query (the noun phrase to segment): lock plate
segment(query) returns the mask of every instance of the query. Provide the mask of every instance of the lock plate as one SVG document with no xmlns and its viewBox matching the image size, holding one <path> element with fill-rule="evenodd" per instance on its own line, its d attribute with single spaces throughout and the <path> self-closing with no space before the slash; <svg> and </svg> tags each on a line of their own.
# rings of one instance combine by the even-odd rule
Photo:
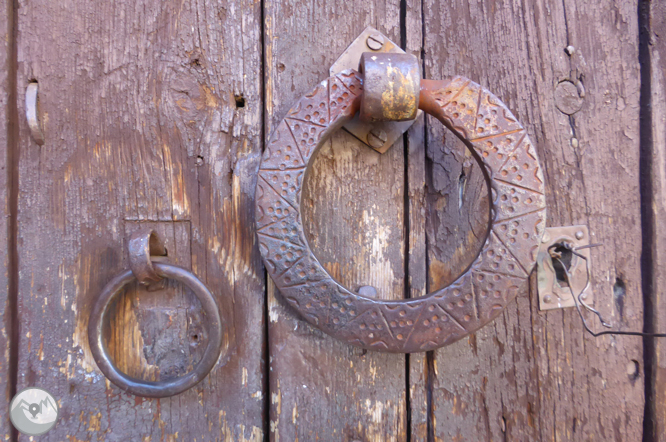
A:
<svg viewBox="0 0 666 442">
<path fill-rule="evenodd" d="M 368 26 L 347 48 L 330 68 L 328 73 L 332 76 L 346 69 L 358 70 L 361 57 L 364 52 L 377 53 L 395 53 L 402 54 L 406 52 L 387 37 L 372 27 Z M 386 152 L 411 126 L 415 120 L 386 122 L 364 122 L 360 120 L 358 113 L 354 118 L 343 126 L 346 130 L 368 146 L 381 153 Z M 417 114 L 417 118 L 423 113 L 420 109 Z"/>
<path fill-rule="evenodd" d="M 537 257 L 537 284 L 540 310 L 546 310 L 575 307 L 575 303 L 571 291 L 577 296 L 583 291 L 581 298 L 588 305 L 593 305 L 593 293 L 588 283 L 588 272 L 591 268 L 589 248 L 580 248 L 589 245 L 589 234 L 587 226 L 579 225 L 578 226 L 556 227 L 546 228 L 542 238 Z M 566 282 L 566 275 L 562 270 L 556 271 L 557 265 L 549 252 L 552 247 L 564 243 L 570 244 L 576 252 L 587 259 L 587 266 L 585 260 L 573 254 L 564 252 L 562 260 L 568 269 L 571 285 L 571 290 Z"/>
</svg>

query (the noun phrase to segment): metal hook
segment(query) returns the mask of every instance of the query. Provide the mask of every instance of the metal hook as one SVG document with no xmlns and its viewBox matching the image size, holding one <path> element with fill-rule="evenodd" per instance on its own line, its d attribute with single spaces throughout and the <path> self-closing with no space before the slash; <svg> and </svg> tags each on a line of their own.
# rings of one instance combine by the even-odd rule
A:
<svg viewBox="0 0 666 442">
<path fill-rule="evenodd" d="M 39 109 L 38 86 L 38 82 L 30 82 L 26 90 L 25 103 L 27 121 L 32 137 L 37 144 L 41 146 L 45 143 L 45 139 L 39 119 Z"/>
</svg>

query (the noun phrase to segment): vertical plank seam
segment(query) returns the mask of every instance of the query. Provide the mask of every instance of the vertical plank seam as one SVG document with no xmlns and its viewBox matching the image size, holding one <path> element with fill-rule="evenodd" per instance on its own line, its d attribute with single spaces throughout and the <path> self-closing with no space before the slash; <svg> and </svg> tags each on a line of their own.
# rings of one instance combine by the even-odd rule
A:
<svg viewBox="0 0 666 442">
<path fill-rule="evenodd" d="M 17 392 L 19 344 L 18 291 L 18 247 L 17 243 L 18 227 L 18 184 L 19 139 L 17 81 L 17 38 L 18 0 L 7 0 L 7 29 L 8 33 L 7 56 L 7 101 L 6 110 L 7 114 L 6 129 L 7 142 L 6 151 L 7 187 L 8 208 L 9 216 L 7 230 L 8 280 L 7 308 L 5 320 L 6 326 L 9 331 L 9 359 L 8 364 L 7 395 L 10 400 Z M 15 442 L 19 439 L 17 430 L 10 424 L 11 441 Z"/>
<path fill-rule="evenodd" d="M 433 401 L 435 377 L 435 351 L 428 351 L 425 355 L 425 377 L 426 399 L 426 440 L 429 442 L 435 442 L 435 419 Z M 425 0 L 421 0 L 421 47 L 420 56 L 422 75 L 426 77 L 426 66 L 425 62 L 426 54 L 426 33 L 425 8 Z M 425 259 L 425 285 L 426 293 L 430 293 L 431 289 L 430 284 L 429 242 L 427 236 L 427 229 L 426 227 L 424 251 Z M 424 159 L 425 165 L 424 170 L 427 175 L 428 172 L 428 156 L 427 149 L 429 144 L 428 139 L 428 118 L 424 114 L 423 131 Z M 428 180 L 426 179 L 424 184 L 427 188 Z M 426 211 L 426 218 L 429 212 Z M 427 218 L 425 222 L 427 226 Z"/>
<path fill-rule="evenodd" d="M 641 207 L 641 231 L 642 237 L 641 264 L 641 285 L 643 297 L 643 331 L 649 333 L 654 333 L 653 308 L 653 278 L 655 273 L 653 255 L 654 234 L 655 222 L 652 211 L 653 197 L 653 191 L 651 179 L 651 160 L 654 149 L 652 133 L 651 72 L 650 37 L 651 32 L 650 19 L 651 0 L 638 0 L 639 48 L 638 54 L 640 69 L 639 128 L 639 187 Z M 653 373 L 656 368 L 655 363 L 655 338 L 643 337 L 643 353 L 645 401 L 643 424 L 643 442 L 652 442 L 656 440 L 655 427 L 656 411 L 654 407 Z"/>
<path fill-rule="evenodd" d="M 426 399 L 426 438 L 427 442 L 435 442 L 435 419 L 433 401 L 435 377 L 435 351 L 428 351 L 425 355 L 425 377 Z M 422 76 L 426 77 L 426 66 L 425 62 L 426 54 L 426 32 L 425 9 L 425 0 L 421 0 L 421 64 Z M 426 293 L 430 293 L 431 289 L 430 284 L 429 242 L 427 236 L 427 218 L 426 220 L 425 243 L 424 247 L 425 261 L 425 283 Z M 424 114 L 423 130 L 424 160 L 425 164 L 424 171 L 427 176 L 428 170 L 428 118 Z M 424 184 L 427 188 L 428 180 L 426 179 Z M 426 218 L 429 212 L 426 211 Z M 423 195 L 427 195 L 426 191 Z"/>
<path fill-rule="evenodd" d="M 270 385 L 270 356 L 269 333 L 270 318 L 269 313 L 268 273 L 262 262 L 264 285 L 264 340 L 262 352 L 264 356 L 263 376 L 262 391 L 264 392 L 263 403 L 263 438 L 264 442 L 269 442 L 270 438 L 270 400 L 271 396 Z M 261 48 L 260 79 L 261 77 L 260 99 L 262 104 L 260 136 L 261 144 L 261 158 L 267 143 L 266 137 L 267 107 L 266 99 L 267 95 L 266 88 L 266 79 L 267 71 L 266 67 L 265 30 L 265 0 L 260 0 L 260 42 Z M 258 169 L 255 179 L 259 179 Z"/>
<path fill-rule="evenodd" d="M 403 147 L 404 157 L 403 168 L 403 218 L 404 240 L 403 264 L 404 268 L 404 292 L 403 297 L 406 299 L 411 297 L 410 260 L 409 249 L 410 251 L 410 233 L 411 229 L 410 220 L 409 163 L 410 159 L 409 152 L 409 141 L 408 134 L 406 131 L 403 135 Z M 410 368 L 410 355 L 407 353 L 404 360 L 405 368 L 405 407 L 406 423 L 405 427 L 406 441 L 411 442 L 412 422 L 412 418 Z M 399 20 L 400 26 L 400 45 L 403 50 L 407 50 L 407 26 L 406 22 L 407 6 L 407 0 L 400 0 Z"/>
</svg>

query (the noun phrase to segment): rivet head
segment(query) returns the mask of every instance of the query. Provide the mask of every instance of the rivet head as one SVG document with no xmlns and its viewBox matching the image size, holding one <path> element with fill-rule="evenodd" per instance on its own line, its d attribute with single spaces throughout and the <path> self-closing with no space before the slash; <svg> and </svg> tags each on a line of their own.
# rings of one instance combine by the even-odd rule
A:
<svg viewBox="0 0 666 442">
<path fill-rule="evenodd" d="M 552 301 L 552 296 L 550 295 L 545 295 L 543 298 L 544 303 L 551 303 Z"/>
<path fill-rule="evenodd" d="M 366 43 L 369 48 L 375 51 L 379 50 L 383 47 L 384 43 L 384 39 L 382 35 L 376 33 L 368 36 L 366 40 Z"/>
<path fill-rule="evenodd" d="M 582 231 L 577 231 L 575 234 L 576 239 L 581 240 L 584 236 L 584 232 Z"/>
<path fill-rule="evenodd" d="M 579 89 L 572 81 L 562 81 L 556 86 L 555 93 L 555 103 L 558 110 L 567 115 L 571 115 L 579 111 L 583 105 L 583 99 L 579 93 Z"/>
<path fill-rule="evenodd" d="M 627 365 L 627 375 L 632 376 L 634 376 L 638 374 L 639 368 L 638 363 L 639 362 L 631 360 Z"/>
<path fill-rule="evenodd" d="M 359 288 L 358 293 L 362 296 L 369 297 L 373 298 L 377 296 L 377 292 L 375 288 L 371 286 L 363 286 Z"/>
</svg>

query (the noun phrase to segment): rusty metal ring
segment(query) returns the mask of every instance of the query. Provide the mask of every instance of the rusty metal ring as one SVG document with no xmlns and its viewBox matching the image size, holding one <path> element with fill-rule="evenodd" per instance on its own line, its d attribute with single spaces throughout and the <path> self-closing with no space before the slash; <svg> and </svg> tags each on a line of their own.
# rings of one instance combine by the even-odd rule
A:
<svg viewBox="0 0 666 442">
<path fill-rule="evenodd" d="M 301 190 L 311 159 L 327 137 L 349 120 L 359 109 L 363 87 L 363 76 L 356 71 L 348 70 L 327 79 L 298 101 L 274 130 L 261 161 L 256 192 L 256 224 L 261 253 L 267 270 L 286 301 L 310 323 L 335 338 L 368 349 L 391 352 L 427 351 L 449 344 L 475 331 L 498 316 L 508 303 L 526 288 L 528 276 L 534 265 L 539 242 L 545 226 L 546 207 L 543 176 L 534 147 L 521 124 L 498 98 L 477 84 L 463 77 L 454 77 L 443 81 L 421 80 L 418 107 L 438 119 L 464 142 L 482 167 L 491 195 L 490 223 L 482 250 L 472 265 L 449 286 L 418 298 L 394 301 L 368 298 L 345 288 L 331 277 L 314 255 L 307 241 L 301 219 Z"/>
<path fill-rule="evenodd" d="M 181 377 L 164 381 L 153 382 L 140 380 L 129 376 L 119 370 L 112 361 L 108 353 L 103 339 L 102 328 L 107 316 L 109 307 L 113 300 L 122 293 L 124 287 L 136 279 L 131 270 L 127 270 L 114 278 L 106 285 L 96 300 L 91 313 L 88 328 L 88 338 L 93 357 L 99 368 L 108 379 L 118 387 L 127 392 L 138 396 L 158 398 L 168 397 L 184 392 L 204 379 L 217 362 L 220 354 L 223 334 L 221 320 L 217 304 L 212 294 L 200 280 L 190 272 L 174 265 L 153 262 L 153 266 L 164 277 L 178 281 L 190 288 L 201 302 L 207 324 L 208 338 L 208 344 L 201 359 L 192 371 Z"/>
</svg>

